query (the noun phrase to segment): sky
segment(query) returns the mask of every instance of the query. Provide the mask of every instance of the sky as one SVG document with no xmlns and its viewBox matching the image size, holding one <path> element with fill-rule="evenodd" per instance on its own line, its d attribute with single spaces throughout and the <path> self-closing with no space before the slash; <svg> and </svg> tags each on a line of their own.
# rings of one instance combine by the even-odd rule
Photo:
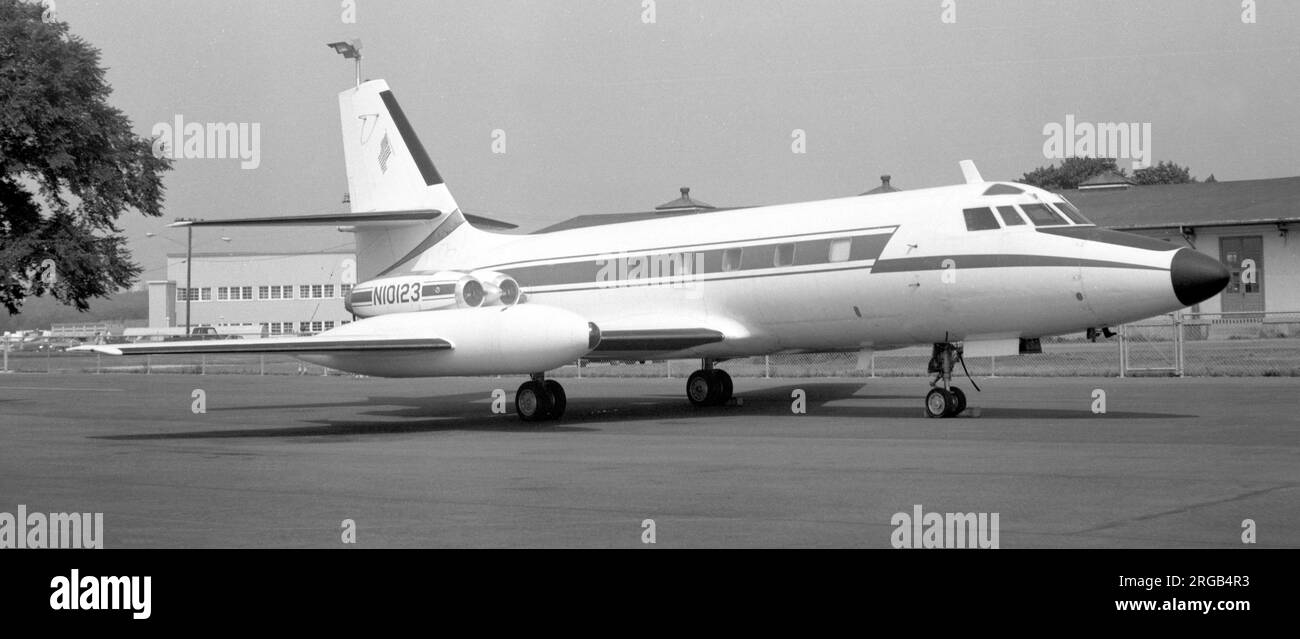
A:
<svg viewBox="0 0 1300 639">
<path fill-rule="evenodd" d="M 886 172 L 904 190 L 959 183 L 958 160 L 973 159 L 988 179 L 1010 179 L 1058 160 L 1045 156 L 1045 126 L 1067 122 L 1149 124 L 1151 158 L 1187 165 L 1196 177 L 1238 180 L 1300 175 L 1296 115 L 1300 110 L 1300 3 L 1292 0 L 698 0 L 231 0 L 54 0 L 57 18 L 101 50 L 114 105 L 126 113 L 141 136 L 181 116 L 185 122 L 258 124 L 261 163 L 244 169 L 239 158 L 179 159 L 168 176 L 164 219 L 125 213 L 121 223 L 146 280 L 163 277 L 166 252 L 184 251 L 184 231 L 165 227 L 173 217 L 218 218 L 340 212 L 346 185 L 336 95 L 354 84 L 353 66 L 324 45 L 332 40 L 362 39 L 365 79 L 387 79 L 450 189 L 466 212 L 506 219 L 529 231 L 581 214 L 645 210 L 677 197 L 679 186 L 714 206 L 771 204 L 854 195 L 875 186 Z M 331 230 L 199 230 L 195 232 L 195 251 L 329 250 L 350 244 L 350 237 Z"/>
</svg>

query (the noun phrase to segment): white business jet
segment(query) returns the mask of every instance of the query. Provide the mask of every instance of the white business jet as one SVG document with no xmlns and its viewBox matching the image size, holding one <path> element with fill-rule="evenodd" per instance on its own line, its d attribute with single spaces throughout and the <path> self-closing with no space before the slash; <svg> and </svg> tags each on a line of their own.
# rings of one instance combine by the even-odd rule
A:
<svg viewBox="0 0 1300 639">
<path fill-rule="evenodd" d="M 198 226 L 330 225 L 355 234 L 358 282 L 345 303 L 358 320 L 315 336 L 83 347 L 108 354 L 227 353 L 284 353 L 315 364 L 380 378 L 528 374 L 515 397 L 516 414 L 525 421 L 557 419 L 566 411 L 565 391 L 543 373 L 578 360 L 700 359 L 702 366 L 687 379 L 686 398 L 696 406 L 720 405 L 732 399 L 732 378 L 715 364 L 735 358 L 778 353 L 865 352 L 921 344 L 934 346 L 928 372 L 935 375 L 923 406 L 930 417 L 953 417 L 966 409 L 966 394 L 951 383 L 954 366 L 965 357 L 1038 352 L 1041 337 L 1097 330 L 1191 306 L 1221 292 L 1230 275 L 1214 258 L 1155 239 L 1098 228 L 1059 194 L 1021 184 L 984 181 L 971 161 L 961 162 L 965 184 L 803 203 L 663 216 L 526 235 L 491 232 L 496 222 L 463 214 L 385 81 L 365 82 L 339 95 L 351 213 L 177 223 Z"/>
</svg>

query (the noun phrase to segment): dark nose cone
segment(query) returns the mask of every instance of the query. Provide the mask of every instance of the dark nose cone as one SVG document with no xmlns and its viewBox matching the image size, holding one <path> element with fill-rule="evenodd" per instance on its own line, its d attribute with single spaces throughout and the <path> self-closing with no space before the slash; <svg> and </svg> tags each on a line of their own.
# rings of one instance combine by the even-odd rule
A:
<svg viewBox="0 0 1300 639">
<path fill-rule="evenodd" d="M 1191 306 L 1216 295 L 1224 289 L 1230 278 L 1229 272 L 1218 260 L 1196 251 L 1184 248 L 1177 251 L 1173 259 L 1170 272 L 1173 289 L 1178 300 L 1185 306 Z"/>
</svg>

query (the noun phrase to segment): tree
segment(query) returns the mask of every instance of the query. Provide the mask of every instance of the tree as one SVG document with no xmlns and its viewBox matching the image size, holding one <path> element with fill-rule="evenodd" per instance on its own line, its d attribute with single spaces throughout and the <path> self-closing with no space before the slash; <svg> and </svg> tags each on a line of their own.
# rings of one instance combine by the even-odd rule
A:
<svg viewBox="0 0 1300 639">
<path fill-rule="evenodd" d="M 1136 170 L 1133 175 L 1134 181 L 1140 185 L 1165 184 L 1179 184 L 1196 182 L 1195 178 L 1191 177 L 1189 168 L 1180 166 L 1172 162 L 1162 161 L 1153 166 Z"/>
<path fill-rule="evenodd" d="M 1049 190 L 1076 189 L 1080 183 L 1108 171 L 1125 177 L 1125 171 L 1117 166 L 1115 158 L 1069 157 L 1063 160 L 1059 168 L 1054 164 L 1047 167 L 1040 167 L 1022 176 L 1020 182 Z"/>
<path fill-rule="evenodd" d="M 0 302 L 15 315 L 28 297 L 50 294 L 62 303 L 87 311 L 90 298 L 107 296 L 130 285 L 142 271 L 133 261 L 116 221 L 128 208 L 155 217 L 162 214 L 162 174 L 171 167 L 170 160 L 152 155 L 151 140 L 134 134 L 129 118 L 106 102 L 112 90 L 106 83 L 98 49 L 73 34 L 42 5 L 16 0 L 0 0 Z"/>
</svg>

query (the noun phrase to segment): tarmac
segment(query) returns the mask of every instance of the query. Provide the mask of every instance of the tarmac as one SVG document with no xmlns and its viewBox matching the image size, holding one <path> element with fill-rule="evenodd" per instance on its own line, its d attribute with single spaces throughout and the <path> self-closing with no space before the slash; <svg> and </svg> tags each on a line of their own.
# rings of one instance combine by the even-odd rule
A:
<svg viewBox="0 0 1300 639">
<path fill-rule="evenodd" d="M 569 411 L 559 423 L 524 424 L 513 415 L 513 395 L 521 377 L 387 380 L 335 376 L 0 374 L 0 512 L 103 512 L 105 548 L 226 548 L 347 547 L 343 533 L 354 530 L 357 547 L 817 547 L 890 548 L 896 513 L 998 513 L 1000 548 L 1221 548 L 1300 547 L 1300 378 L 977 378 L 983 393 L 961 380 L 972 407 L 958 419 L 926 419 L 922 407 L 926 379 L 734 379 L 739 405 L 696 409 L 686 402 L 682 379 L 565 379 Z M 1243 544 L 1243 524 L 1254 530 L 1256 544 Z"/>
</svg>

